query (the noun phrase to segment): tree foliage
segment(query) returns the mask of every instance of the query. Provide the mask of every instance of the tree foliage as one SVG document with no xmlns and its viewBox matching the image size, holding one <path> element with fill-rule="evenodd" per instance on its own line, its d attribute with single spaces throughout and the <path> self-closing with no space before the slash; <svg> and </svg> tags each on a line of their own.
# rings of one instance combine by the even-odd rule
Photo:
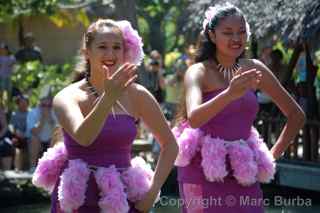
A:
<svg viewBox="0 0 320 213">
<path fill-rule="evenodd" d="M 54 94 L 70 83 L 70 78 L 66 78 L 66 76 L 70 76 L 73 70 L 73 66 L 69 63 L 60 65 L 47 65 L 41 64 L 38 60 L 33 62 L 28 62 L 24 64 L 18 64 L 15 66 L 15 70 L 11 78 L 13 87 L 17 88 L 24 93 L 28 94 L 30 97 L 30 102 L 32 106 L 36 105 L 38 102 L 39 96 L 44 88 L 49 85 L 52 86 L 52 91 Z"/>
<path fill-rule="evenodd" d="M 42 14 L 51 15 L 56 11 L 58 7 L 57 0 L 4 0 L 1 2 L 0 13 L 0 22 L 7 22 L 20 16 L 26 16 Z"/>
<path fill-rule="evenodd" d="M 164 0 L 138 0 L 137 3 L 137 9 L 139 28 L 145 40 L 145 43 L 150 45 L 147 49 L 157 49 L 162 53 L 171 51 L 175 48 L 181 46 L 184 40 L 183 31 L 183 27 L 185 15 L 183 11 L 189 1 L 181 0 L 172 1 Z"/>
<path fill-rule="evenodd" d="M 73 0 L 2 0 L 0 10 L 0 22 L 4 22 L 8 23 L 12 22 L 15 23 L 15 21 L 23 18 L 24 17 L 43 15 L 48 16 L 53 23 L 60 27 L 67 25 L 71 25 L 77 23 L 83 23 L 86 27 L 89 23 L 89 20 L 83 8 L 93 1 L 85 1 L 81 4 L 77 3 L 79 1 Z"/>
</svg>

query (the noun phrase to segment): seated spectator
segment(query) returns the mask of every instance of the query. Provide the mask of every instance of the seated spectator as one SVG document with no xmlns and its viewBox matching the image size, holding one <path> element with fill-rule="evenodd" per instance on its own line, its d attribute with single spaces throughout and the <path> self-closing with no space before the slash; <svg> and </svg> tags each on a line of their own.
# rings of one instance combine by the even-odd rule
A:
<svg viewBox="0 0 320 213">
<path fill-rule="evenodd" d="M 42 154 L 50 145 L 52 134 L 57 124 L 57 121 L 52 108 L 52 96 L 47 94 L 40 97 L 40 101 L 38 106 L 34 108 L 28 113 L 27 120 L 27 134 L 30 139 L 30 145 L 31 163 L 31 167 L 30 171 L 33 172 L 37 164 L 38 159 Z"/>
<path fill-rule="evenodd" d="M 4 170 L 8 170 L 12 168 L 12 162 L 14 151 L 14 149 L 12 145 L 10 132 L 8 130 L 7 120 L 6 115 L 3 109 L 1 107 L 0 109 L 0 150 L 1 168 Z"/>
<path fill-rule="evenodd" d="M 25 169 L 27 165 L 26 155 L 27 153 L 27 139 L 26 130 L 28 110 L 29 103 L 28 98 L 27 96 L 19 95 L 16 100 L 17 107 L 17 111 L 12 112 L 12 113 L 9 126 L 12 134 L 12 142 L 15 148 L 15 159 L 14 161 L 15 169 L 19 171 Z"/>
</svg>

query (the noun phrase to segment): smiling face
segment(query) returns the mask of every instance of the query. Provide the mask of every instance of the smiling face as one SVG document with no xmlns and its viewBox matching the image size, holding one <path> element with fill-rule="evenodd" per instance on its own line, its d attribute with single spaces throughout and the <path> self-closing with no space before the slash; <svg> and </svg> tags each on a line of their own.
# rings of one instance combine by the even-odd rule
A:
<svg viewBox="0 0 320 213">
<path fill-rule="evenodd" d="M 101 26 L 95 33 L 93 37 L 92 41 L 84 51 L 86 58 L 90 63 L 90 68 L 91 72 L 99 72 L 97 73 L 90 73 L 94 75 L 100 73 L 104 71 L 102 67 L 104 65 L 108 67 L 111 74 L 115 72 L 124 62 L 124 47 L 123 40 L 121 32 L 118 28 L 114 27 L 106 26 Z"/>
<path fill-rule="evenodd" d="M 243 17 L 237 15 L 233 15 L 221 19 L 218 24 L 213 30 L 209 32 L 210 38 L 215 44 L 217 49 L 217 53 L 224 56 L 236 58 L 240 56 L 244 51 L 247 38 L 246 23 Z"/>
</svg>

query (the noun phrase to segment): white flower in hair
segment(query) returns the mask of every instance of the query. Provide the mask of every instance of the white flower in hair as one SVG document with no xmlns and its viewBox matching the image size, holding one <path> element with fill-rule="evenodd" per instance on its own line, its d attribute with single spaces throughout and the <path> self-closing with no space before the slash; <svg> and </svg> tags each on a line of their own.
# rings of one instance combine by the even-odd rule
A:
<svg viewBox="0 0 320 213">
<path fill-rule="evenodd" d="M 207 25 L 215 15 L 217 11 L 216 6 L 214 7 L 209 7 L 205 13 L 205 18 L 203 22 L 203 30 L 205 30 Z"/>
<path fill-rule="evenodd" d="M 205 31 L 207 24 L 211 22 L 212 18 L 214 18 L 218 13 L 220 11 L 224 9 L 232 7 L 237 9 L 242 14 L 241 10 L 237 8 L 237 7 L 232 4 L 228 2 L 226 2 L 222 4 L 218 4 L 214 6 L 210 6 L 206 11 L 205 14 L 205 18 L 202 25 L 203 25 L 203 32 Z M 243 17 L 245 21 L 247 37 L 247 41 L 249 41 L 251 34 L 250 27 L 244 15 L 243 16 Z"/>
</svg>

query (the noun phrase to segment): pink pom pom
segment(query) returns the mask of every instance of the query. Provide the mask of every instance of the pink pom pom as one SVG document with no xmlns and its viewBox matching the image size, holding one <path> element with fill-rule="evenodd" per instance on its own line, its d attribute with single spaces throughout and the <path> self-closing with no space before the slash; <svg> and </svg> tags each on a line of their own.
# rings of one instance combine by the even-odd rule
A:
<svg viewBox="0 0 320 213">
<path fill-rule="evenodd" d="M 58 201 L 59 199 L 61 209 L 66 212 L 71 212 L 77 209 L 84 204 L 85 198 L 85 194 L 88 180 L 90 175 L 90 171 L 86 163 L 79 159 L 75 160 L 69 160 L 69 166 L 65 169 L 60 178 L 60 184 L 58 188 Z"/>
<path fill-rule="evenodd" d="M 32 181 L 35 186 L 41 187 L 50 192 L 52 192 L 53 189 L 58 179 L 60 171 L 62 167 L 67 159 L 66 151 L 65 146 L 63 143 L 59 143 L 53 147 L 48 149 L 39 160 L 37 167 L 33 175 Z"/>
<path fill-rule="evenodd" d="M 141 38 L 136 30 L 132 28 L 131 23 L 125 20 L 121 20 L 123 21 L 117 21 L 117 24 L 121 30 L 123 35 L 124 40 L 125 52 L 125 60 L 131 63 L 135 64 L 140 65 L 144 57 L 143 46 L 142 38 Z"/>
<path fill-rule="evenodd" d="M 262 142 L 263 142 L 263 139 L 261 138 L 259 133 L 256 128 L 252 127 L 251 130 L 249 138 L 247 140 L 248 142 L 252 142 L 254 145 L 257 141 Z"/>
<path fill-rule="evenodd" d="M 131 167 L 122 173 L 122 179 L 124 183 L 126 186 L 126 190 L 128 197 L 129 201 L 135 202 L 142 199 L 143 197 L 148 191 L 150 189 L 151 183 L 154 173 L 151 169 L 149 165 L 140 157 L 135 157 L 131 162 Z"/>
<path fill-rule="evenodd" d="M 176 126 L 172 129 L 173 135 L 174 133 L 175 138 L 179 138 L 182 133 L 183 132 L 185 128 L 191 128 L 188 123 L 188 122 L 185 121 L 181 123 Z"/>
<path fill-rule="evenodd" d="M 183 130 L 184 129 L 180 128 L 180 126 L 175 126 L 177 127 L 172 128 L 172 130 L 171 130 L 175 138 L 181 137 L 180 136 L 181 134 Z"/>
<path fill-rule="evenodd" d="M 227 151 L 224 145 L 224 141 L 218 138 L 214 139 L 208 135 L 204 137 L 203 141 L 202 150 L 201 148 L 202 160 L 201 165 L 203 169 L 204 174 L 207 180 L 212 182 L 214 181 L 218 181 L 223 182 L 223 179 L 228 173 L 226 169 L 226 165 L 225 162 Z"/>
<path fill-rule="evenodd" d="M 201 141 L 203 134 L 199 129 L 185 128 L 183 132 L 182 132 L 180 136 L 177 140 L 179 147 L 179 152 L 177 157 L 175 161 L 175 165 L 183 167 L 188 165 L 195 154 L 198 150 L 198 147 Z"/>
<path fill-rule="evenodd" d="M 230 159 L 230 163 L 232 167 L 234 172 L 233 175 L 241 185 L 246 186 L 250 185 L 256 182 L 257 173 L 258 171 L 256 162 L 254 160 L 254 156 L 253 152 L 247 144 L 246 142 L 241 140 L 240 142 L 235 142 L 234 144 L 230 144 L 228 147 L 228 151 Z"/>
<path fill-rule="evenodd" d="M 258 167 L 258 180 L 261 182 L 267 183 L 271 181 L 274 177 L 275 173 L 275 164 L 274 159 L 272 155 L 264 143 L 260 145 L 258 152 L 257 152 L 259 156 Z"/>
<path fill-rule="evenodd" d="M 121 213 L 129 211 L 129 205 L 127 201 L 127 196 L 124 191 L 124 186 L 120 178 L 120 174 L 114 166 L 110 166 L 109 168 L 100 167 L 95 174 L 95 178 L 101 192 L 100 193 L 101 198 L 98 203 L 98 204 L 101 209 L 103 213 Z"/>
<path fill-rule="evenodd" d="M 252 150 L 254 151 L 256 160 L 258 167 L 258 173 L 257 177 L 260 182 L 267 183 L 271 181 L 274 177 L 275 173 L 275 161 L 271 153 L 266 145 L 263 141 L 258 132 L 255 128 L 252 128 L 251 134 L 248 140 L 248 143 Z"/>
</svg>

